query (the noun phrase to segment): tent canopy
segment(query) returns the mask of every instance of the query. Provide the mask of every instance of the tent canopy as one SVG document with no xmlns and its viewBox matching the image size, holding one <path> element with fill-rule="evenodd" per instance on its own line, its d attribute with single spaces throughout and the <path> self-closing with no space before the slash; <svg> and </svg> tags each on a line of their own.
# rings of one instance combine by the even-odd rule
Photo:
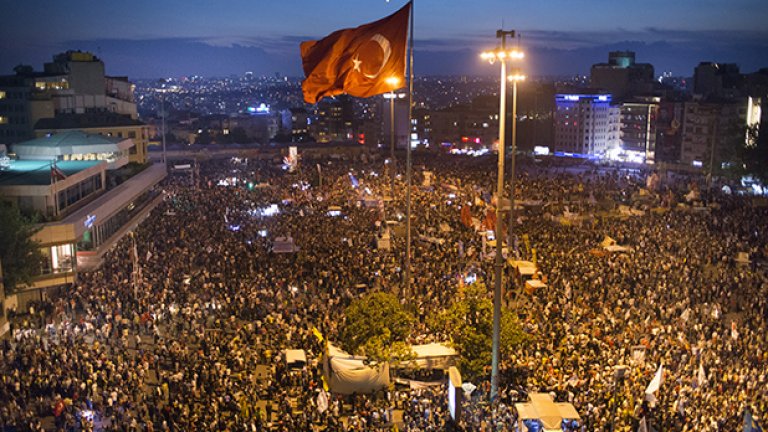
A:
<svg viewBox="0 0 768 432">
<path fill-rule="evenodd" d="M 516 403 L 515 406 L 518 412 L 520 420 L 539 420 L 542 424 L 545 430 L 561 430 L 562 421 L 565 419 L 579 420 L 580 417 L 573 406 L 568 403 L 555 403 L 551 395 L 544 393 L 531 393 L 530 396 L 531 401 L 527 403 Z"/>
<path fill-rule="evenodd" d="M 304 350 L 296 349 L 286 349 L 284 353 L 286 364 L 291 365 L 295 365 L 300 367 L 307 363 L 306 354 Z"/>
<path fill-rule="evenodd" d="M 355 356 L 345 352 L 329 343 L 323 366 L 324 370 L 323 374 L 332 392 L 340 394 L 365 393 L 370 393 L 389 386 L 390 382 L 389 365 L 386 363 L 374 366 L 369 366 L 364 363 L 365 357 Z"/>
<path fill-rule="evenodd" d="M 527 276 L 532 276 L 536 271 L 536 266 L 533 262 L 529 261 L 515 260 L 509 259 L 508 264 L 516 270 L 522 275 Z"/>
<path fill-rule="evenodd" d="M 401 368 L 410 367 L 424 369 L 447 369 L 454 364 L 454 361 L 458 354 L 453 348 L 441 343 L 429 343 L 431 344 L 415 345 L 410 347 L 416 358 L 409 361 L 400 363 L 396 367 Z"/>
</svg>

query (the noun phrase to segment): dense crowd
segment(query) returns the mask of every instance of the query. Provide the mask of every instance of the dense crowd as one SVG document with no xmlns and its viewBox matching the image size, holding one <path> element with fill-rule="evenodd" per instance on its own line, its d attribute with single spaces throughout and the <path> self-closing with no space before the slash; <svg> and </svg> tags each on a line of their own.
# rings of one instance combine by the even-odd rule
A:
<svg viewBox="0 0 768 432">
<path fill-rule="evenodd" d="M 572 402 L 582 418 L 578 430 L 604 431 L 615 418 L 616 430 L 637 430 L 641 418 L 657 429 L 685 431 L 737 431 L 747 408 L 759 419 L 768 412 L 767 356 L 768 284 L 764 264 L 768 236 L 765 231 L 766 208 L 753 205 L 751 198 L 705 192 L 702 204 L 678 206 L 692 190 L 708 188 L 700 179 L 668 175 L 648 191 L 645 172 L 521 160 L 516 190 L 521 206 L 509 234 L 510 254 L 532 260 L 531 247 L 549 287 L 529 295 L 509 281 L 504 300 L 518 311 L 530 341 L 503 360 L 500 398 L 488 404 L 488 377 L 480 377 L 457 425 L 449 420 L 445 387 L 415 390 L 393 387 L 372 395 L 326 396 L 320 369 L 315 364 L 323 349 L 312 328 L 332 340 L 338 335 L 345 307 L 365 291 L 384 290 L 396 293 L 417 318 L 410 343 L 445 341 L 429 329 L 427 317 L 446 308 L 468 271 L 493 287 L 493 262 L 484 258 L 482 237 L 461 221 L 461 206 L 472 204 L 472 217 L 484 219 L 495 181 L 493 159 L 417 158 L 413 194 L 413 248 L 411 292 L 403 292 L 405 237 L 394 235 L 392 251 L 377 250 L 375 241 L 387 219 L 401 220 L 405 212 L 404 175 L 397 180 L 395 199 L 384 208 L 362 206 L 360 198 L 374 199 L 389 190 L 390 182 L 381 159 L 301 161 L 308 168 L 322 163 L 322 168 L 289 173 L 268 161 L 205 161 L 195 185 L 185 177 L 171 177 L 161 186 L 166 199 L 138 228 L 107 253 L 99 270 L 80 274 L 76 284 L 17 314 L 11 338 L 0 343 L 0 425 L 6 430 L 42 430 L 48 417 L 56 430 L 153 431 L 226 430 L 230 431 L 391 430 L 395 410 L 403 413 L 401 430 L 517 430 L 515 404 L 532 391 L 553 393 L 557 401 Z M 305 349 L 310 360 L 304 368 L 290 368 L 280 356 L 284 349 Z M 661 364 L 665 380 L 651 404 L 643 393 Z M 300 251 L 277 254 L 270 249 L 276 237 L 291 237 Z M 598 246 L 607 235 L 631 251 L 608 254 Z M 618 204 L 641 211 L 642 216 L 617 212 Z M 430 186 L 421 186 L 424 169 L 434 173 Z M 735 261 L 738 252 L 750 252 L 751 264 Z M 615 378 L 615 365 L 628 366 L 624 379 Z M 329 205 L 342 208 L 339 216 L 328 215 Z M 263 211 L 277 203 L 277 215 Z M 134 261 L 141 267 L 141 277 L 134 275 Z"/>
</svg>

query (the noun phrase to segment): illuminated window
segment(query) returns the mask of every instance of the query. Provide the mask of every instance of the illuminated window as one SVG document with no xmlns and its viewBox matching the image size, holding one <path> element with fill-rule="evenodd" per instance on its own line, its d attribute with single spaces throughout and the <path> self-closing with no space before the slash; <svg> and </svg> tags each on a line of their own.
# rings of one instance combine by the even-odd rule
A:
<svg viewBox="0 0 768 432">
<path fill-rule="evenodd" d="M 0 99 L 5 99 L 6 97 L 6 92 L 4 91 L 0 91 Z"/>
<path fill-rule="evenodd" d="M 8 122 L 8 117 L 2 116 L 0 116 L 0 124 L 7 124 Z"/>
</svg>

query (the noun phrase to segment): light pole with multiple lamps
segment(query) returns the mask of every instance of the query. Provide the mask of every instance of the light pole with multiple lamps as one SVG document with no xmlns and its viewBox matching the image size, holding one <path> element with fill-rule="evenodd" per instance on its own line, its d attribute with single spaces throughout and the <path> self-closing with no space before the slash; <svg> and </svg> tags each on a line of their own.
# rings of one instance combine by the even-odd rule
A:
<svg viewBox="0 0 768 432">
<path fill-rule="evenodd" d="M 391 90 L 389 94 L 390 102 L 390 154 L 391 188 L 391 197 L 394 203 L 395 189 L 396 168 L 395 161 L 395 126 L 394 122 L 395 114 L 395 110 L 394 106 L 396 95 L 395 91 L 398 87 L 400 83 L 400 79 L 397 77 L 390 77 L 386 79 L 386 83 L 390 86 Z"/>
<path fill-rule="evenodd" d="M 507 79 L 513 83 L 512 114 L 512 139 L 510 169 L 510 203 L 508 227 L 508 245 L 511 245 L 512 235 L 512 231 L 515 221 L 514 217 L 515 213 L 515 191 L 516 147 L 517 112 L 517 83 L 526 80 L 526 76 L 516 71 L 516 72 L 508 76 Z"/>
<path fill-rule="evenodd" d="M 504 189 L 504 165 L 506 106 L 507 59 L 521 59 L 525 56 L 521 51 L 517 50 L 508 51 L 506 47 L 506 40 L 507 36 L 515 38 L 515 30 L 507 31 L 499 30 L 495 33 L 497 38 L 501 39 L 501 47 L 497 50 L 482 53 L 480 57 L 492 63 L 498 60 L 501 66 L 500 87 L 499 132 L 498 157 L 497 194 L 495 236 L 496 245 L 495 260 L 495 278 L 493 302 L 493 329 L 492 352 L 491 393 L 490 395 L 491 401 L 495 400 L 498 394 L 499 371 L 500 330 L 501 308 L 502 274 L 503 268 L 502 245 L 502 208 Z"/>
</svg>

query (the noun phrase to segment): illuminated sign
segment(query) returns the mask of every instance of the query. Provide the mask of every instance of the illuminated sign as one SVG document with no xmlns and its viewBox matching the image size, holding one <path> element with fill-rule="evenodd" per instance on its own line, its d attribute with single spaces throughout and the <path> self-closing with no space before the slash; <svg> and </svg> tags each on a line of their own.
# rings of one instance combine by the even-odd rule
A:
<svg viewBox="0 0 768 432">
<path fill-rule="evenodd" d="M 94 215 L 87 215 L 85 221 L 84 220 L 84 225 L 86 229 L 90 229 L 94 224 L 96 219 L 96 216 Z"/>
</svg>

